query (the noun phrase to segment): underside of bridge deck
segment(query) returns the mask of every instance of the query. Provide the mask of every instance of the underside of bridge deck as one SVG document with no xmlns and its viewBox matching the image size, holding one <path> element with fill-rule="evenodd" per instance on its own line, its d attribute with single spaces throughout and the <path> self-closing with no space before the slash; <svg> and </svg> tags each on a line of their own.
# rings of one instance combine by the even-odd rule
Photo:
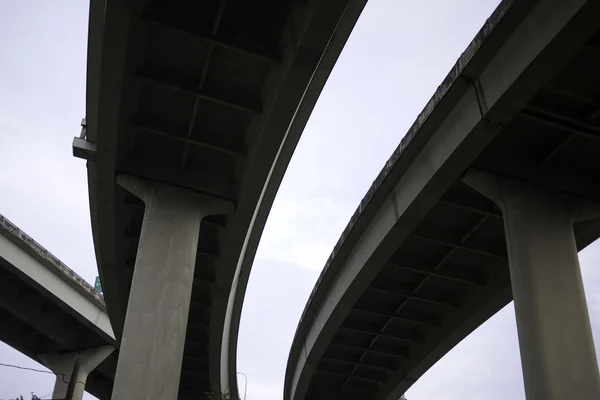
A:
<svg viewBox="0 0 600 400">
<path fill-rule="evenodd" d="M 303 371 L 297 371 L 296 379 L 302 379 L 302 373 L 312 374 L 304 398 L 313 400 L 332 399 L 396 399 L 445 353 L 512 299 L 511 282 L 502 212 L 496 204 L 461 181 L 462 170 L 441 185 L 446 187 L 442 195 L 429 204 L 414 205 L 423 214 L 400 242 L 394 245 L 394 251 L 342 317 L 339 324 L 315 359 L 308 355 Z M 529 97 L 524 107 L 520 107 L 505 119 L 506 123 L 495 127 L 497 134 L 468 167 L 524 182 L 600 204 L 600 165 L 597 161 L 600 154 L 600 32 L 590 35 L 586 30 L 586 40 L 539 89 Z M 583 248 L 600 236 L 600 224 L 598 219 L 574 223 L 574 230 L 578 249 Z M 319 293 L 319 282 L 312 295 L 322 303 L 326 292 Z M 520 79 L 524 80 L 540 71 L 531 68 Z M 394 200 L 402 198 L 402 189 L 395 188 Z M 293 387 L 290 371 L 287 387 Z M 489 110 L 481 108 L 484 120 Z M 301 322 L 299 332 L 308 332 Z M 570 33 L 569 41 L 578 34 Z M 504 104 L 505 111 L 513 106 Z M 406 219 L 417 219 L 413 214 Z"/>
<path fill-rule="evenodd" d="M 13 266 L 0 256 L 0 340 L 34 360 L 41 362 L 39 358 L 40 354 L 69 352 L 75 352 L 86 349 L 106 345 L 106 340 L 93 332 L 79 320 L 75 318 L 62 307 L 47 297 L 52 295 L 35 288 L 30 281 L 16 270 Z M 110 399 L 117 359 L 117 355 L 111 355 L 96 369 L 89 374 L 86 386 L 87 391 L 100 399 Z"/>
<path fill-rule="evenodd" d="M 313 1 L 285 0 L 214 0 L 200 1 L 132 0 L 128 1 L 92 0 L 88 52 L 87 108 L 87 140 L 96 145 L 96 154 L 88 163 L 91 213 L 96 253 L 108 311 L 117 340 L 121 340 L 144 214 L 144 202 L 115 184 L 116 175 L 122 174 L 225 200 L 235 205 L 235 213 L 206 216 L 201 224 L 181 378 L 180 398 L 192 397 L 207 390 L 220 390 L 221 341 L 229 342 L 229 368 L 235 377 L 235 345 L 242 300 L 254 253 L 272 201 L 291 155 L 318 96 L 365 2 L 358 0 Z M 233 298 L 229 300 L 230 290 L 239 290 Z M 228 311 L 228 302 L 234 302 L 233 311 Z"/>
</svg>

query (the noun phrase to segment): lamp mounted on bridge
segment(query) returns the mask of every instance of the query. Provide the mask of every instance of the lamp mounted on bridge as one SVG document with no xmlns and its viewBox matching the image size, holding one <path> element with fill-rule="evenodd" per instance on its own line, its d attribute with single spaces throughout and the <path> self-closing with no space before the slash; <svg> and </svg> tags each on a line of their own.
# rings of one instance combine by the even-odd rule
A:
<svg viewBox="0 0 600 400">
<path fill-rule="evenodd" d="M 87 138 L 87 129 L 86 118 L 82 118 L 81 127 L 82 127 L 80 136 L 73 139 L 73 145 L 72 143 L 74 157 L 85 159 L 89 161 L 94 161 L 96 153 L 96 144 L 88 141 Z"/>
</svg>

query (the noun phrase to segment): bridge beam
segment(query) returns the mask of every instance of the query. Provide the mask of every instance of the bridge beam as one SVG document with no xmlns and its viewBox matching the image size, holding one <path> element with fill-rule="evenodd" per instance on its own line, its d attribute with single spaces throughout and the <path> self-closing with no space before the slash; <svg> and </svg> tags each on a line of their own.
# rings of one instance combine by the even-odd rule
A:
<svg viewBox="0 0 600 400">
<path fill-rule="evenodd" d="M 209 215 L 228 213 L 232 208 L 232 204 L 226 201 L 166 185 L 143 180 L 125 175 L 119 175 L 116 182 L 143 200 L 145 204 L 144 219 L 136 259 L 112 397 L 117 400 L 126 399 L 177 399 L 193 280 L 201 219 Z"/>
<path fill-rule="evenodd" d="M 532 184 L 501 177 L 481 171 L 468 171 L 464 178 L 466 183 L 498 204 L 503 213 L 506 237 L 526 396 L 528 400 L 558 400 L 569 398 L 587 400 L 600 399 L 600 378 L 580 269 L 572 222 L 600 217 L 600 205 L 558 193 Z"/>
<path fill-rule="evenodd" d="M 64 353 L 52 353 L 39 355 L 40 361 L 56 375 L 55 385 L 53 391 L 52 399 L 66 399 L 70 388 L 71 379 L 75 379 L 72 389 L 71 400 L 82 400 L 88 375 L 116 349 L 113 346 L 105 345 L 78 352 Z"/>
</svg>

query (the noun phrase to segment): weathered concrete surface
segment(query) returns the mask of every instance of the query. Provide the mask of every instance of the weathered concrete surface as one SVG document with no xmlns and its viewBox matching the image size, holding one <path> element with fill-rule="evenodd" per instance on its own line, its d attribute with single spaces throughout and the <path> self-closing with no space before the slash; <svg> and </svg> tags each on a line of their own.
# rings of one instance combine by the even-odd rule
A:
<svg viewBox="0 0 600 400">
<path fill-rule="evenodd" d="M 457 63 L 383 169 L 346 228 L 318 280 L 301 319 L 290 353 L 284 392 L 285 399 L 397 399 L 444 354 L 511 299 L 510 280 L 501 216 L 495 205 L 459 180 L 468 167 L 481 165 L 511 176 L 526 175 L 527 179 L 591 199 L 600 197 L 592 183 L 599 173 L 590 157 L 576 164 L 573 157 L 577 148 L 584 148 L 591 154 L 598 154 L 597 134 L 580 129 L 574 130 L 568 123 L 584 124 L 587 115 L 570 115 L 568 107 L 580 106 L 582 88 L 595 88 L 596 81 L 587 77 L 596 65 L 598 21 L 591 16 L 598 12 L 598 1 L 563 2 L 523 0 L 503 2 Z M 599 236 L 598 223 L 576 226 L 579 250 Z M 546 113 L 542 116 L 531 117 L 533 107 Z M 597 104 L 590 100 L 583 105 L 597 111 Z"/>
<path fill-rule="evenodd" d="M 117 182 L 143 200 L 146 206 L 123 334 L 113 392 L 113 399 L 177 399 L 196 257 L 196 252 L 201 221 L 204 216 L 232 211 L 231 203 L 156 183 L 143 181 L 133 177 L 120 175 Z"/>
<path fill-rule="evenodd" d="M 235 213 L 203 221 L 206 242 L 215 245 L 202 255 L 204 270 L 198 269 L 192 299 L 200 292 L 209 294 L 210 312 L 193 312 L 205 306 L 192 300 L 189 323 L 210 328 L 207 336 L 202 333 L 188 340 L 183 357 L 202 361 L 189 368 L 184 362 L 181 384 L 184 397 L 192 398 L 203 391 L 229 390 L 236 398 L 236 350 L 240 316 L 246 286 L 257 246 L 275 194 L 303 129 L 329 74 L 366 2 L 361 0 L 300 1 L 296 0 L 264 0 L 248 2 L 230 2 L 218 0 L 163 2 L 92 0 L 90 4 L 86 109 L 86 140 L 96 145 L 96 157 L 87 161 L 94 246 L 108 310 L 117 341 L 121 339 L 136 252 L 129 244 L 138 237 L 141 228 L 140 205 L 115 184 L 115 175 L 126 174 L 228 199 L 236 204 Z M 196 367 L 209 370 L 209 381 L 196 379 Z"/>
<path fill-rule="evenodd" d="M 32 238 L 13 224 L 4 216 L 0 215 L 0 256 L 12 265 L 21 273 L 26 276 L 37 286 L 46 290 L 66 305 L 65 309 L 85 323 L 96 327 L 105 337 L 108 343 L 112 343 L 114 339 L 114 334 L 107 315 L 102 295 L 95 290 L 92 286 L 43 247 Z"/>
<path fill-rule="evenodd" d="M 62 355 L 79 353 L 81 349 L 88 349 L 92 352 L 105 347 L 113 350 L 116 343 L 102 297 L 93 287 L 32 238 L 0 214 L 0 319 L 6 322 L 0 325 L 0 340 L 27 356 L 39 362 L 44 363 L 43 359 L 50 354 L 53 360 Z M 84 379 L 86 391 L 101 399 L 109 399 L 116 365 L 116 354 L 104 355 L 98 368 L 88 368 Z M 83 352 L 82 357 L 86 358 L 93 357 L 87 352 Z M 45 365 L 56 371 L 49 363 Z"/>
<path fill-rule="evenodd" d="M 584 219 L 600 216 L 600 207 L 590 206 L 588 201 L 583 201 L 531 184 L 477 171 L 470 171 L 463 179 L 468 184 L 498 204 L 503 213 L 510 269 L 526 395 L 528 400 L 561 400 L 567 398 L 591 400 L 600 398 L 600 378 L 572 224 L 581 217 L 581 208 L 594 211 L 583 214 Z"/>
<path fill-rule="evenodd" d="M 75 382 L 71 400 L 82 400 L 88 375 L 116 349 L 111 345 L 99 346 L 101 347 L 91 348 L 83 351 L 72 353 L 59 353 L 43 354 L 38 357 L 42 363 L 56 375 L 55 385 L 53 391 L 52 399 L 65 399 L 71 379 L 74 378 Z"/>
</svg>

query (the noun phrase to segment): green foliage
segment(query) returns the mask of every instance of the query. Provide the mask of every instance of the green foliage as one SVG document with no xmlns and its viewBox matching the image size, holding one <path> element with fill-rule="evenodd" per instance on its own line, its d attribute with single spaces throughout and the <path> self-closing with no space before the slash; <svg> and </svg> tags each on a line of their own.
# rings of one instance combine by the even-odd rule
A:
<svg viewBox="0 0 600 400">
<path fill-rule="evenodd" d="M 209 392 L 205 392 L 206 400 L 231 400 L 231 398 L 228 393 L 219 393 Z"/>
</svg>

